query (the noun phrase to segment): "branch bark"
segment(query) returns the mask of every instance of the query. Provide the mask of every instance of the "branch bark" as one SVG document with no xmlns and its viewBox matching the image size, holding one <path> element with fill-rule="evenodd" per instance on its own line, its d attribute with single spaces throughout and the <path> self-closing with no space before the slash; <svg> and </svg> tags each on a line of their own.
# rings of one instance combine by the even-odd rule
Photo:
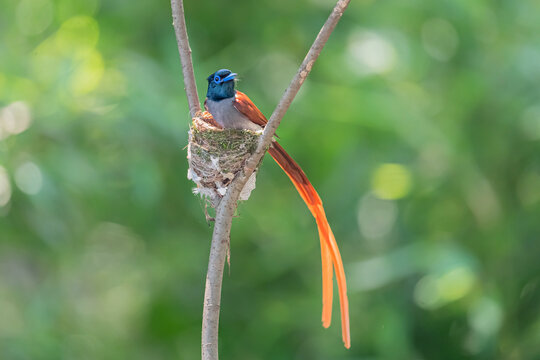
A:
<svg viewBox="0 0 540 360">
<path fill-rule="evenodd" d="M 313 65 L 350 2 L 350 0 L 339 0 L 315 40 L 291 82 L 271 116 L 259 140 L 257 148 L 251 157 L 247 160 L 243 170 L 235 177 L 217 208 L 215 224 L 212 239 L 206 282 L 203 313 L 202 334 L 202 360 L 218 360 L 218 335 L 221 293 L 224 265 L 227 253 L 233 216 L 236 209 L 239 196 L 247 181 L 258 165 L 270 145 L 277 128 L 303 83 L 309 74 Z M 197 92 L 191 57 L 191 50 L 189 44 L 186 27 L 182 0 L 171 0 L 173 20 L 183 72 L 185 88 L 192 118 L 201 109 Z"/>
<path fill-rule="evenodd" d="M 182 68 L 185 89 L 188 101 L 191 117 L 194 117 L 197 112 L 201 111 L 201 108 L 196 85 L 191 54 L 191 50 L 187 33 L 183 5 L 183 0 L 171 0 L 171 4 L 173 21 Z"/>
<path fill-rule="evenodd" d="M 218 360 L 218 338 L 219 316 L 223 273 L 230 235 L 232 220 L 240 193 L 249 178 L 258 165 L 270 145 L 277 128 L 300 88 L 310 72 L 314 63 L 320 54 L 329 37 L 349 4 L 351 0 L 339 0 L 315 40 L 294 77 L 271 116 L 260 139 L 256 150 L 246 162 L 243 171 L 239 173 L 231 183 L 224 197 L 221 201 L 216 211 L 216 219 L 212 239 L 206 283 L 203 314 L 202 343 L 202 360 Z"/>
</svg>

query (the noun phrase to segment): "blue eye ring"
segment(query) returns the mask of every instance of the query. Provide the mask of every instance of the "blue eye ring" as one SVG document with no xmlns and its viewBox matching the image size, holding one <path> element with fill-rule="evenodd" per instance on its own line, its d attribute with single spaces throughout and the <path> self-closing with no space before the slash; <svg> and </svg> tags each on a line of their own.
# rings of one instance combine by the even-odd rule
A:
<svg viewBox="0 0 540 360">
<path fill-rule="evenodd" d="M 219 84 L 221 81 L 221 80 L 220 76 L 216 75 L 215 74 L 214 81 Z"/>
</svg>

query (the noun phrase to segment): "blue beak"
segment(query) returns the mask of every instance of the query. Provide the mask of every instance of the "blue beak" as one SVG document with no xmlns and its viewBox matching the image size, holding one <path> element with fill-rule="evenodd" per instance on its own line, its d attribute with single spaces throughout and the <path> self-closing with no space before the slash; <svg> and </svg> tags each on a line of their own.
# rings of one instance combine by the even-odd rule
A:
<svg viewBox="0 0 540 360">
<path fill-rule="evenodd" d="M 226 77 L 221 80 L 221 83 L 228 82 L 226 81 L 234 80 L 237 75 L 236 73 L 232 73 L 230 74 Z"/>
</svg>

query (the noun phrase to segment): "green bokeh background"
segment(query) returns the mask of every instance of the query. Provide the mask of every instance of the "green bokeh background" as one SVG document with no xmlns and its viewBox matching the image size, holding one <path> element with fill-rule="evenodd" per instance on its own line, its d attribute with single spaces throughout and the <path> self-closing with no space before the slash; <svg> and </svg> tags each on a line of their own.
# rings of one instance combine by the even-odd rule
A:
<svg viewBox="0 0 540 360">
<path fill-rule="evenodd" d="M 333 324 L 327 331 L 320 326 L 320 253 L 315 223 L 290 182 L 268 156 L 263 163 L 252 199 L 240 205 L 232 230 L 231 265 L 225 274 L 220 329 L 221 359 L 539 359 L 540 350 L 540 2 L 523 0 L 475 1 L 355 0 L 343 17 L 279 129 L 282 144 L 302 166 L 321 195 L 343 255 L 348 280 L 351 317 L 352 349 L 342 347 L 336 297 Z M 168 2 L 112 0 L 2 0 L 0 15 L 0 359 L 198 359 L 202 302 L 211 231 L 205 221 L 202 202 L 191 193 L 193 185 L 187 178 L 186 146 L 189 117 Z M 241 75 L 239 86 L 269 116 L 333 5 L 328 0 L 263 0 L 259 1 L 189 1 L 185 4 L 199 94 L 204 96 L 207 75 L 226 66 Z"/>
</svg>

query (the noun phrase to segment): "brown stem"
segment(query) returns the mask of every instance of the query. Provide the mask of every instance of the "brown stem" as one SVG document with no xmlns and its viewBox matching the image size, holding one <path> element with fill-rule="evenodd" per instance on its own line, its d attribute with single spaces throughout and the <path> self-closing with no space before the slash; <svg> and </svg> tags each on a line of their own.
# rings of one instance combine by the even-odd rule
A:
<svg viewBox="0 0 540 360">
<path fill-rule="evenodd" d="M 173 24 L 175 31 L 179 53 L 181 61 L 185 89 L 188 101 L 191 117 L 201 110 L 200 104 L 198 96 L 192 61 L 191 52 L 186 26 L 183 5 L 183 0 L 171 0 L 172 15 L 173 19 Z"/>
</svg>

